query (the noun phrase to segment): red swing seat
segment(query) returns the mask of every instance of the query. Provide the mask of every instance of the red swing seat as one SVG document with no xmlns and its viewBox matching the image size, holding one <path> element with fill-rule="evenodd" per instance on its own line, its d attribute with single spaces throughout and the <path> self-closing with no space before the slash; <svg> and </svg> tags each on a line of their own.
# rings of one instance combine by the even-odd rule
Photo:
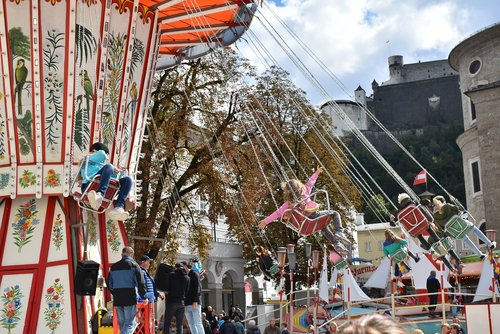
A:
<svg viewBox="0 0 500 334">
<path fill-rule="evenodd" d="M 289 219 L 283 218 L 283 222 L 290 228 L 302 236 L 308 236 L 316 232 L 320 231 L 329 224 L 330 224 L 332 219 L 330 214 L 313 218 L 309 218 L 301 212 L 295 209 L 291 210 L 286 210 L 282 217 L 289 217 Z"/>
<path fill-rule="evenodd" d="M 104 195 L 102 203 L 100 207 L 96 211 L 91 207 L 87 197 L 88 192 L 92 190 L 97 191 L 101 177 L 100 175 L 96 175 L 90 182 L 85 191 L 82 194 L 81 189 L 73 192 L 73 196 L 78 203 L 81 208 L 87 210 L 97 213 L 102 213 L 106 211 L 110 206 L 113 201 L 117 198 L 120 187 L 119 181 L 116 179 L 111 179 L 108 187 Z"/>
<path fill-rule="evenodd" d="M 332 219 L 331 215 L 329 214 L 313 218 L 309 218 L 302 211 L 295 208 L 300 207 L 302 202 L 303 202 L 308 198 L 305 198 L 292 209 L 289 209 L 284 212 L 282 216 L 282 222 L 301 236 L 307 236 L 320 231 L 329 224 L 331 223 Z M 315 203 L 319 194 L 325 198 L 321 202 L 326 205 L 326 210 L 330 212 L 330 203 L 328 194 L 325 190 L 321 189 L 316 191 L 308 196 Z M 314 212 L 310 210 L 309 205 L 306 205 L 305 211 Z M 318 210 L 319 205 L 314 206 L 314 210 Z"/>
<path fill-rule="evenodd" d="M 433 220 L 429 221 L 428 219 L 423 213 L 419 205 L 411 204 L 406 207 L 397 213 L 398 219 L 401 224 L 412 237 L 417 237 L 425 232 L 429 227 Z"/>
</svg>

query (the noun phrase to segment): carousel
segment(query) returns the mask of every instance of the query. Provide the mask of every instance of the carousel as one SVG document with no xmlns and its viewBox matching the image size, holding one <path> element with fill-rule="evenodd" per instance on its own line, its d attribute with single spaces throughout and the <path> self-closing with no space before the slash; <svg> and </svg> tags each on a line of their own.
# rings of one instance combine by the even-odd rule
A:
<svg viewBox="0 0 500 334">
<path fill-rule="evenodd" d="M 148 110 L 152 80 L 157 69 L 174 66 L 182 61 L 202 56 L 217 47 L 231 44 L 243 34 L 250 23 L 256 5 L 251 1 L 70 0 L 46 0 L 40 1 L 8 0 L 2 2 L 0 13 L 1 80 L 0 85 L 0 268 L 0 329 L 4 333 L 90 333 L 89 321 L 99 306 L 110 300 L 109 293 L 104 294 L 102 288 L 96 292 L 97 276 L 106 274 L 111 264 L 121 259 L 121 250 L 128 242 L 122 221 L 109 220 L 107 213 L 117 189 L 110 189 L 101 208 L 90 210 L 85 195 L 79 188 L 78 178 L 80 165 L 94 142 L 102 142 L 110 148 L 109 160 L 115 167 L 125 170 L 137 186 L 141 182 L 137 169 L 145 127 L 148 121 Z M 130 205 L 139 200 L 134 186 L 129 195 Z M 211 25 L 212 29 L 204 29 L 200 22 Z M 152 325 L 145 332 L 153 332 Z"/>
</svg>

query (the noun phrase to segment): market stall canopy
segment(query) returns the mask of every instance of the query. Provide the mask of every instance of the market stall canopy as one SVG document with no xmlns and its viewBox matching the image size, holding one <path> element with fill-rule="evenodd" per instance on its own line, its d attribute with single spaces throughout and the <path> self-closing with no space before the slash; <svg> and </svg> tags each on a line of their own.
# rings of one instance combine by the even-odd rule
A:
<svg viewBox="0 0 500 334">
<path fill-rule="evenodd" d="M 217 47 L 230 45 L 242 36 L 248 27 L 257 8 L 256 0 L 168 0 L 141 0 L 141 2 L 152 10 L 158 10 L 158 22 L 160 26 L 160 39 L 157 69 L 163 69 L 176 65 L 182 61 L 196 58 L 205 55 Z"/>
</svg>

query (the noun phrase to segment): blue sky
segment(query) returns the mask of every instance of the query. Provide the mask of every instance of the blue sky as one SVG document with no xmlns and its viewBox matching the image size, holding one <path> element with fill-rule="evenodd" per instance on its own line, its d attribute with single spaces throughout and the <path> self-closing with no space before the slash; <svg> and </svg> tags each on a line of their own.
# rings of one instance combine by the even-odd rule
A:
<svg viewBox="0 0 500 334">
<path fill-rule="evenodd" d="M 492 24 L 500 22 L 500 7 L 497 0 L 413 0 L 409 1 L 391 0 L 265 0 L 265 5 L 260 8 L 250 28 L 251 32 L 243 37 L 247 40 L 238 42 L 237 46 L 243 56 L 250 59 L 262 72 L 266 67 L 265 62 L 270 61 L 271 56 L 266 56 L 260 45 L 260 55 L 249 45 L 261 43 L 279 65 L 289 71 L 297 85 L 307 91 L 312 102 L 318 105 L 325 102 L 325 98 L 308 83 L 260 22 L 267 19 L 277 32 L 272 32 L 274 36 L 281 35 L 334 99 L 347 99 L 360 84 L 369 96 L 371 92 L 371 82 L 375 79 L 379 83 L 388 80 L 387 56 L 396 54 L 403 55 L 405 63 L 443 59 L 447 59 L 451 49 L 461 41 L 476 32 Z M 298 44 L 273 17 L 272 12 L 276 13 L 327 66 L 343 84 L 348 93 L 343 92 L 341 88 L 318 67 L 313 60 L 302 51 Z"/>
</svg>

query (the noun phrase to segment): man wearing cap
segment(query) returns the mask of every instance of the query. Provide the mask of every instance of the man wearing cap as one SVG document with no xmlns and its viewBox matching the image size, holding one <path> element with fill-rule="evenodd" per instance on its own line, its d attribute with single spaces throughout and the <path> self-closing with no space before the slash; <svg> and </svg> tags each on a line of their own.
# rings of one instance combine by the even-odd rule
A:
<svg viewBox="0 0 500 334">
<path fill-rule="evenodd" d="M 200 301 L 201 291 L 200 278 L 199 274 L 195 271 L 191 269 L 191 265 L 185 262 L 181 262 L 184 266 L 187 273 L 190 281 L 188 293 L 187 293 L 185 302 L 186 306 L 185 311 L 185 315 L 189 325 L 192 334 L 204 334 L 204 330 L 201 315 L 201 308 Z"/>
<path fill-rule="evenodd" d="M 146 297 L 148 302 L 151 303 L 155 302 L 159 298 L 164 299 L 163 293 L 158 292 L 155 281 L 151 276 L 148 271 L 151 265 L 152 259 L 147 255 L 142 255 L 139 261 L 140 268 L 142 271 L 144 276 L 146 289 Z M 138 300 L 140 302 L 146 301 L 139 297 Z"/>
<path fill-rule="evenodd" d="M 176 334 L 183 334 L 183 323 L 185 307 L 185 300 L 189 285 L 189 279 L 183 265 L 180 263 L 175 263 L 175 270 L 168 275 L 166 284 L 165 285 L 167 294 L 166 297 L 166 305 L 164 320 L 164 328 L 163 330 L 164 334 L 170 334 L 171 321 L 174 314 L 176 318 Z"/>
<path fill-rule="evenodd" d="M 140 268 L 133 258 L 134 252 L 133 248 L 128 246 L 123 248 L 122 253 L 122 259 L 111 266 L 107 285 L 113 297 L 113 305 L 116 310 L 121 334 L 128 334 L 132 333 L 135 326 L 136 315 L 137 311 L 137 291 L 141 298 L 146 298 L 144 277 Z"/>
</svg>

